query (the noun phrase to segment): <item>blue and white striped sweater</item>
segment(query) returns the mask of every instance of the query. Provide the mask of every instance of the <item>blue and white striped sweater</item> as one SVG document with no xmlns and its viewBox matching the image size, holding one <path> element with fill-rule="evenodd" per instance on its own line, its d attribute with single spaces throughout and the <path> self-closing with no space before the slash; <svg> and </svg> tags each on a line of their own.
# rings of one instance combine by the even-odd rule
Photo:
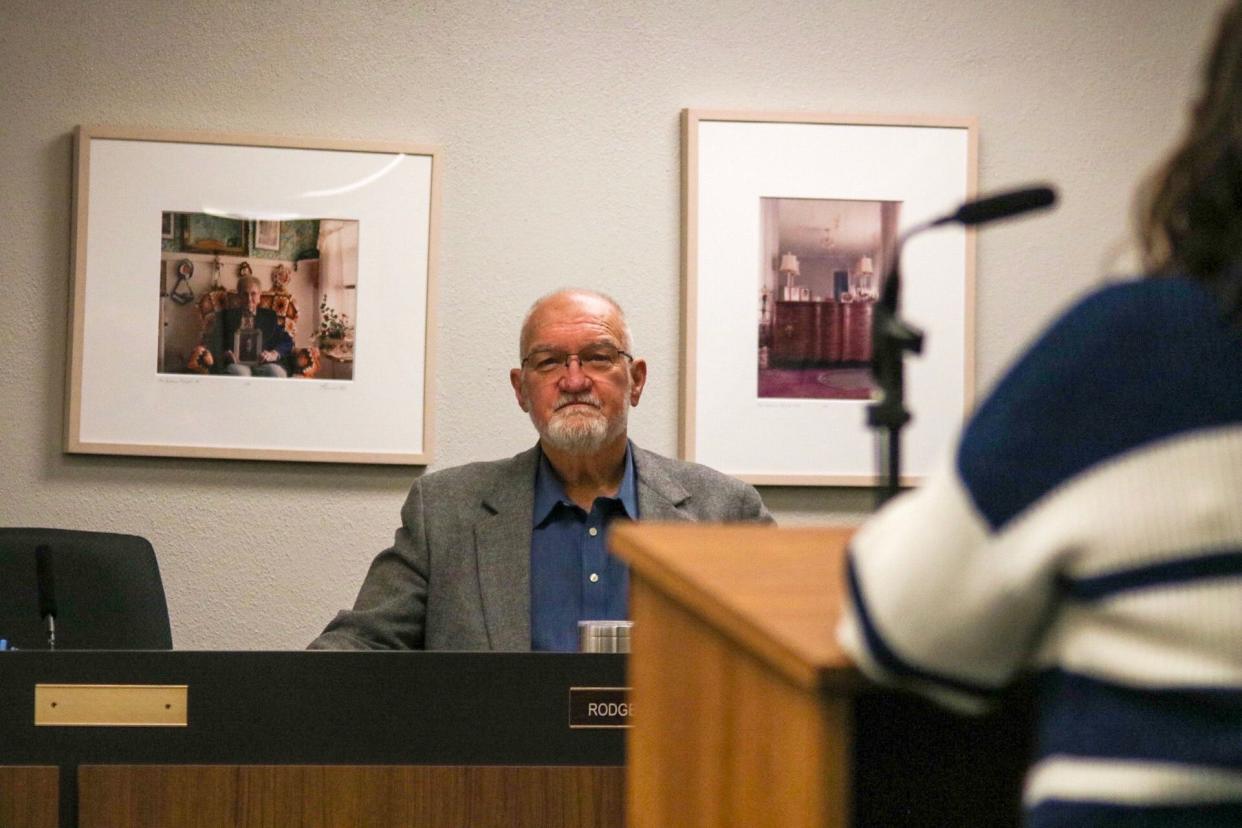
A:
<svg viewBox="0 0 1242 828">
<path fill-rule="evenodd" d="M 1212 297 L 1189 279 L 1151 279 L 1106 287 L 1077 304 L 1026 352 L 969 421 L 952 462 L 917 491 L 900 498 L 856 535 L 849 562 L 853 610 L 843 621 L 839 637 L 865 670 L 878 679 L 913 687 L 961 708 L 980 707 L 1019 671 L 1038 670 L 1042 689 L 1039 752 L 1027 783 L 1028 820 L 1034 825 L 1089 825 L 1132 816 L 1180 825 L 1194 819 L 1242 822 L 1242 336 L 1222 318 Z"/>
</svg>

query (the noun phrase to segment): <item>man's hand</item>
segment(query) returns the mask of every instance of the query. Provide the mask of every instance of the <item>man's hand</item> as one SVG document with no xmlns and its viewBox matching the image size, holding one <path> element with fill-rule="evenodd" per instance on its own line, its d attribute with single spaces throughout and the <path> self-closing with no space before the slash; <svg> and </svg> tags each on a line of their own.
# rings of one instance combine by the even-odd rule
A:
<svg viewBox="0 0 1242 828">
<path fill-rule="evenodd" d="M 277 351 L 271 350 L 265 350 L 261 352 L 260 357 L 261 362 L 266 363 L 272 363 L 278 361 L 280 357 Z"/>
<path fill-rule="evenodd" d="M 236 362 L 236 358 L 234 354 L 231 350 L 226 350 L 223 354 L 224 365 L 227 365 Z"/>
</svg>

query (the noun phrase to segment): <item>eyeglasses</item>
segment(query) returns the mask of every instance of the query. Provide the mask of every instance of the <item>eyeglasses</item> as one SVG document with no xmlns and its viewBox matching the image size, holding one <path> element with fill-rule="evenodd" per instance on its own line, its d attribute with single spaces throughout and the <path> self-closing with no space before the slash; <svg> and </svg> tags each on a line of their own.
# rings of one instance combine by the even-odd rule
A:
<svg viewBox="0 0 1242 828">
<path fill-rule="evenodd" d="M 551 376 L 563 368 L 567 371 L 570 359 L 577 358 L 582 371 L 590 375 L 597 376 L 606 374 L 617 366 L 622 357 L 632 360 L 632 355 L 610 344 L 599 344 L 589 346 L 575 353 L 566 352 L 562 350 L 542 349 L 530 352 L 520 363 L 524 367 L 528 365 L 539 376 Z"/>
</svg>

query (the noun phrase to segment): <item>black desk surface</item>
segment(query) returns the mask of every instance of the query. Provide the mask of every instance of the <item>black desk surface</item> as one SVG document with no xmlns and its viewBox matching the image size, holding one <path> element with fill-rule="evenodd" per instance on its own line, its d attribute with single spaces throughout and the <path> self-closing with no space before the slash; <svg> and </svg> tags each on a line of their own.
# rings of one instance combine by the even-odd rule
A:
<svg viewBox="0 0 1242 828">
<path fill-rule="evenodd" d="M 110 651 L 0 651 L 0 764 L 74 765 L 100 763 L 237 764 L 623 765 L 625 731 L 569 728 L 569 687 L 624 687 L 626 656 L 526 653 Z M 127 684 L 188 684 L 188 727 L 36 727 L 33 722 L 36 683 Z"/>
</svg>

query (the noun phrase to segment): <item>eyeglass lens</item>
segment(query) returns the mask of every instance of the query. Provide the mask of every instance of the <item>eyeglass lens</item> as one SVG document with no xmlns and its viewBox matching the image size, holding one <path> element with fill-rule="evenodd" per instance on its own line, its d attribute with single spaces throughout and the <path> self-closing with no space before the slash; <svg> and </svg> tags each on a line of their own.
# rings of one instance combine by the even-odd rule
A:
<svg viewBox="0 0 1242 828">
<path fill-rule="evenodd" d="M 582 370 L 588 373 L 604 373 L 615 367 L 625 353 L 611 345 L 596 345 L 584 349 L 574 354 L 560 350 L 538 350 L 529 354 L 526 360 L 533 370 L 539 373 L 547 374 L 562 368 L 567 369 L 571 359 L 576 357 Z"/>
</svg>

